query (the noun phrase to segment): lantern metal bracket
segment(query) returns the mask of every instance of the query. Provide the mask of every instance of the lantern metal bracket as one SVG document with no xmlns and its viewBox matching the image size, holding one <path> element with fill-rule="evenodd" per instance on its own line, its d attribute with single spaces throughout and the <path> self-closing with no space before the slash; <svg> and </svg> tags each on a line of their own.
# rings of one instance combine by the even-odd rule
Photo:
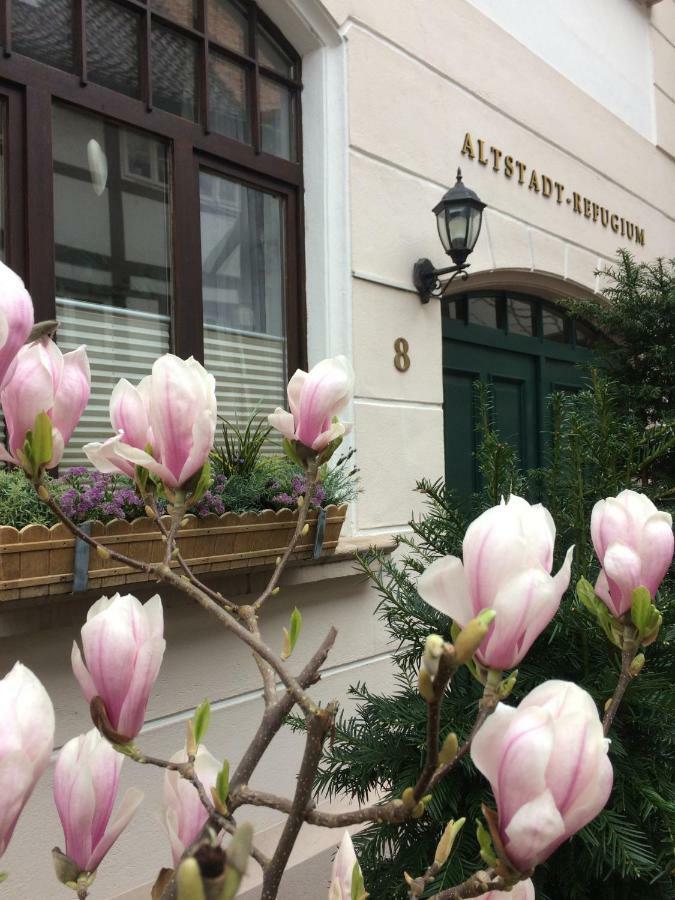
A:
<svg viewBox="0 0 675 900">
<path fill-rule="evenodd" d="M 468 277 L 468 270 L 469 264 L 465 263 L 444 268 L 436 269 L 428 258 L 421 258 L 415 264 L 413 270 L 413 282 L 422 303 L 427 304 L 433 296 L 441 300 L 448 285 L 459 275 L 465 281 Z M 447 280 L 441 281 L 442 275 L 451 275 Z"/>
</svg>

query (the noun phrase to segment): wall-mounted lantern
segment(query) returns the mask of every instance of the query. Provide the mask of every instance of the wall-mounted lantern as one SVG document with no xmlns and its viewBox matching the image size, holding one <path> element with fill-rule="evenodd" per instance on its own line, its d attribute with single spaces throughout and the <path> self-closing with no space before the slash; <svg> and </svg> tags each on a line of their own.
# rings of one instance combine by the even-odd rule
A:
<svg viewBox="0 0 675 900">
<path fill-rule="evenodd" d="M 438 232 L 446 253 L 452 258 L 455 265 L 437 270 L 429 259 L 420 259 L 415 264 L 413 272 L 413 281 L 423 303 L 428 303 L 432 296 L 441 298 L 447 284 L 460 274 L 463 279 L 468 278 L 466 259 L 475 247 L 481 228 L 483 211 L 486 206 L 473 191 L 467 188 L 462 181 L 461 169 L 457 169 L 457 182 L 443 197 L 433 210 L 437 218 Z M 440 277 L 448 274 L 452 277 L 441 283 Z"/>
</svg>

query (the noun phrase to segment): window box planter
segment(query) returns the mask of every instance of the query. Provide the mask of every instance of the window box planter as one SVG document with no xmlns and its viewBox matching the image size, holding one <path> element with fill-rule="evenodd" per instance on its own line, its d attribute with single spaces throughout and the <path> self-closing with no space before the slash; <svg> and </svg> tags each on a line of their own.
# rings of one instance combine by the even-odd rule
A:
<svg viewBox="0 0 675 900">
<path fill-rule="evenodd" d="M 69 594 L 77 590 L 122 589 L 125 585 L 147 581 L 147 576 L 111 559 L 103 559 L 75 539 L 65 526 L 58 524 L 53 526 L 29 525 L 20 530 L 10 526 L 0 526 L 0 601 Z M 248 569 L 274 565 L 276 558 L 283 553 L 294 531 L 298 516 L 298 510 L 283 509 L 241 514 L 227 513 L 219 517 L 214 515 L 203 518 L 188 515 L 189 523 L 178 532 L 178 546 L 195 573 L 215 573 L 238 569 Z M 164 545 L 159 531 L 152 519 L 141 518 L 130 522 L 117 520 L 107 524 L 91 522 L 91 535 L 128 557 L 156 563 L 163 559 Z M 309 533 L 301 537 L 291 559 L 309 559 L 334 552 L 347 511 L 347 504 L 339 507 L 332 505 L 322 510 L 312 510 L 308 515 Z M 76 543 L 79 547 L 76 577 Z"/>
</svg>

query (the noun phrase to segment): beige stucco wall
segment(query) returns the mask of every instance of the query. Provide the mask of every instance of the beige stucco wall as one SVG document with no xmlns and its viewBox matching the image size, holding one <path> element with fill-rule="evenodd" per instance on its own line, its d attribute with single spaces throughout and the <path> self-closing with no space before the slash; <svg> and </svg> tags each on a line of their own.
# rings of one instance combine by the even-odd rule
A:
<svg viewBox="0 0 675 900">
<path fill-rule="evenodd" d="M 167 649 L 139 743 L 148 753 L 168 757 L 184 744 L 187 720 L 205 696 L 214 706 L 207 744 L 215 754 L 230 760 L 233 768 L 254 732 L 263 708 L 257 669 L 245 647 L 213 624 L 213 620 L 180 597 L 164 594 Z M 390 666 L 383 627 L 373 613 L 376 597 L 351 560 L 288 572 L 285 585 L 266 611 L 262 633 L 272 647 L 281 648 L 282 631 L 295 604 L 303 611 L 303 631 L 292 661 L 298 672 L 334 623 L 341 635 L 328 661 L 322 682 L 312 690 L 322 702 L 343 697 L 349 685 L 366 677 L 373 688 L 388 689 Z M 4 670 L 18 657 L 40 677 L 53 699 L 57 718 L 56 745 L 90 728 L 88 710 L 69 668 L 70 650 L 92 600 L 73 601 L 27 611 L 7 611 L 0 620 L 0 657 Z M 102 866 L 93 896 L 105 900 L 130 891 L 136 900 L 149 897 L 149 884 L 161 867 L 171 865 L 169 846 L 161 821 L 162 771 L 125 762 L 122 777 L 123 789 L 137 784 L 147 796 L 136 818 Z M 51 900 L 69 894 L 54 881 L 48 851 L 63 842 L 51 795 L 51 767 L 21 818 L 11 844 L 1 863 L 12 878 L 2 887 L 8 900 Z M 303 739 L 285 729 L 263 760 L 252 783 L 263 789 L 291 796 Z M 246 816 L 264 833 L 260 843 L 271 851 L 280 815 L 256 809 Z M 330 848 L 336 838 L 314 828 L 298 845 L 296 859 Z M 220 584 L 230 597 L 236 597 L 241 579 L 225 579 Z M 143 600 L 151 594 L 150 587 L 136 592 Z M 253 591 L 263 584 L 259 575 L 252 587 Z"/>
<path fill-rule="evenodd" d="M 405 522 L 423 501 L 410 492 L 418 475 L 441 476 L 443 469 L 440 310 L 436 302 L 423 309 L 412 290 L 411 271 L 415 259 L 428 255 L 439 266 L 445 264 L 431 209 L 454 180 L 455 169 L 461 164 L 465 182 L 488 204 L 482 233 L 470 262 L 475 285 L 482 273 L 495 272 L 490 283 L 499 284 L 499 272 L 509 270 L 508 285 L 541 292 L 542 283 L 555 294 L 597 291 L 599 284 L 594 272 L 608 263 L 619 246 L 630 246 L 641 260 L 672 254 L 675 243 L 675 162 L 664 136 L 675 130 L 675 113 L 664 90 L 673 93 L 675 2 L 665 0 L 643 15 L 653 15 L 655 103 L 659 142 L 646 139 L 465 0 L 450 3 L 404 0 L 326 0 L 347 42 L 349 95 L 349 143 L 353 296 L 353 351 L 358 380 L 354 435 L 368 490 L 359 501 L 354 524 L 360 534 L 376 533 Z M 645 230 L 644 248 L 601 223 L 600 205 L 621 217 Z M 393 366 L 393 342 L 400 335 L 409 341 L 411 369 L 401 374 Z M 523 185 L 503 174 L 506 153 L 527 164 Z M 561 204 L 541 193 L 541 174 L 565 186 Z M 574 192 L 598 205 L 594 222 L 592 206 L 575 214 Z M 475 159 L 461 153 L 467 131 L 472 136 Z M 502 151 L 499 170 L 494 172 L 491 145 Z M 487 166 L 478 162 L 478 139 L 483 140 Z M 540 191 L 527 188 L 533 168 Z"/>
<path fill-rule="evenodd" d="M 332 187 L 326 208 L 338 216 L 345 201 L 351 290 L 308 300 L 310 334 L 344 318 L 352 322 L 348 342 L 358 376 L 353 435 L 365 490 L 356 503 L 349 528 L 368 539 L 402 528 L 422 504 L 413 487 L 418 476 L 439 477 L 443 471 L 441 348 L 439 305 L 421 306 L 411 284 L 412 264 L 423 255 L 445 264 L 431 210 L 462 165 L 466 182 L 490 205 L 471 269 L 474 277 L 551 293 L 598 289 L 594 269 L 608 261 L 621 242 L 610 229 L 544 197 L 460 153 L 466 131 L 543 173 L 645 228 L 645 247 L 632 246 L 640 259 L 672 253 L 675 246 L 675 122 L 672 74 L 675 49 L 675 2 L 664 0 L 653 7 L 655 140 L 638 133 L 464 0 L 324 0 L 287 0 L 289 5 L 321 18 L 344 61 L 344 88 L 347 93 L 345 138 L 315 146 L 310 140 L 312 171 L 345 154 L 348 184 Z M 187 717 L 205 695 L 216 705 L 208 745 L 234 765 L 261 712 L 257 671 L 246 651 L 217 629 L 206 616 L 171 596 L 167 601 L 168 650 L 141 742 L 150 753 L 171 754 L 182 742 Z M 389 688 L 391 671 L 385 634 L 374 614 L 376 596 L 348 562 L 292 572 L 281 595 L 269 604 L 262 631 L 274 647 L 294 605 L 301 608 L 305 622 L 297 665 L 333 623 L 341 632 L 318 693 L 321 698 L 340 697 L 350 683 L 366 679 L 372 688 Z M 69 652 L 88 604 L 80 600 L 31 611 L 6 611 L 0 619 L 0 659 L 3 672 L 18 656 L 42 678 L 56 703 L 58 744 L 88 727 L 86 709 L 70 673 Z M 100 873 L 94 897 L 141 900 L 156 869 L 169 863 L 168 845 L 158 823 L 161 774 L 125 764 L 124 785 L 142 785 L 148 800 Z M 54 883 L 41 851 L 61 841 L 47 776 L 24 815 L 2 866 L 13 874 L 3 891 L 8 900 L 47 900 L 68 894 Z M 330 846 L 339 837 L 308 831 L 300 840 L 295 861 L 311 860 L 291 871 L 281 898 L 322 898 Z M 298 758 L 298 739 L 285 732 L 265 759 L 254 784 L 286 793 L 291 792 Z M 400 336 L 409 340 L 411 368 L 404 374 L 393 368 L 394 342 Z M 251 816 L 271 845 L 279 818 L 258 810 Z M 317 175 L 306 199 L 309 210 L 330 180 Z M 286 0 L 262 3 L 270 14 L 285 22 Z M 228 585 L 228 591 L 241 592 L 240 581 Z"/>
</svg>

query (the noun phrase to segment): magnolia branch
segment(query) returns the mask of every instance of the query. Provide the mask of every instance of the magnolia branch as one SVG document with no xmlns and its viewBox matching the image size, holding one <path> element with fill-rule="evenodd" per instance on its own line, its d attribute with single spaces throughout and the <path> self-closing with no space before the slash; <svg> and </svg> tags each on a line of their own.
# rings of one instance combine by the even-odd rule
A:
<svg viewBox="0 0 675 900">
<path fill-rule="evenodd" d="M 429 900 L 467 900 L 471 898 L 479 897 L 492 891 L 503 891 L 509 887 L 502 876 L 498 875 L 494 868 L 490 868 L 476 873 L 461 884 L 443 891 L 432 896 Z"/>
<path fill-rule="evenodd" d="M 241 759 L 231 779 L 228 804 L 233 811 L 237 807 L 236 791 L 239 786 L 247 784 L 257 765 L 271 742 L 282 726 L 294 705 L 294 697 L 289 691 L 278 698 L 274 706 L 266 708 L 256 733 Z M 337 637 L 337 630 L 332 626 L 323 642 L 298 676 L 298 682 L 305 689 L 316 683 L 320 677 L 319 672 L 327 657 Z"/>
<path fill-rule="evenodd" d="M 297 523 L 293 534 L 284 552 L 281 556 L 267 585 L 261 594 L 253 604 L 253 609 L 256 614 L 265 602 L 277 589 L 283 571 L 304 531 L 310 509 L 312 499 L 315 492 L 319 477 L 318 464 L 311 460 L 308 464 L 308 476 L 302 505 L 299 510 Z"/>
<path fill-rule="evenodd" d="M 305 749 L 298 777 L 296 790 L 283 831 L 271 861 L 264 873 L 261 900 L 275 900 L 281 879 L 298 835 L 305 820 L 306 809 L 311 799 L 315 779 L 322 754 L 324 741 L 333 726 L 338 703 L 332 702 L 326 708 L 318 710 L 308 721 Z"/>
<path fill-rule="evenodd" d="M 446 645 L 440 658 L 438 669 L 433 681 L 433 695 L 427 704 L 427 757 L 425 765 L 419 778 L 413 789 L 413 799 L 415 803 L 420 803 L 439 765 L 439 749 L 440 719 L 443 699 L 447 687 L 457 668 L 453 645 Z"/>
<path fill-rule="evenodd" d="M 453 757 L 446 763 L 438 766 L 429 783 L 428 787 L 431 791 L 453 768 L 466 754 L 470 749 L 474 738 L 482 726 L 495 709 L 500 699 L 494 685 L 488 683 L 485 687 L 483 695 L 479 704 L 479 711 L 469 736 L 457 750 Z"/>
<path fill-rule="evenodd" d="M 606 710 L 603 722 L 603 730 L 606 737 L 608 735 L 627 688 L 632 679 L 631 666 L 639 647 L 639 642 L 635 628 L 627 623 L 624 627 L 620 676 L 614 693 Z"/>
<path fill-rule="evenodd" d="M 180 576 L 173 572 L 168 565 L 143 563 L 126 556 L 111 548 L 105 547 L 77 526 L 59 507 L 44 487 L 44 493 L 39 493 L 42 499 L 62 523 L 66 525 L 75 535 L 97 551 L 102 551 L 107 557 L 115 559 L 136 570 L 141 571 L 175 587 L 192 598 L 273 667 L 298 704 L 306 714 L 314 713 L 317 708 L 313 701 L 290 673 L 280 658 L 259 638 L 252 634 L 227 611 L 188 579 L 186 575 Z"/>
</svg>

